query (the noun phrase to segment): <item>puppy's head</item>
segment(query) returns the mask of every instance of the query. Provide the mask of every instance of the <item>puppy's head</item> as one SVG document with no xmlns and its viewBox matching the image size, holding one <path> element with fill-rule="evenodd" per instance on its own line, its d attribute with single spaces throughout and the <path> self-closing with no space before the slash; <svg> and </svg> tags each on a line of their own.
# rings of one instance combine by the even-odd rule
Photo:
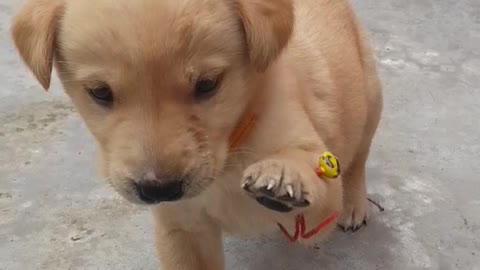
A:
<svg viewBox="0 0 480 270">
<path fill-rule="evenodd" d="M 54 64 L 65 88 L 98 143 L 101 171 L 117 191 L 134 202 L 156 203 L 194 196 L 207 187 L 223 169 L 229 148 L 228 138 L 258 90 L 254 87 L 256 79 L 276 58 L 287 43 L 292 30 L 293 12 L 290 0 L 115 0 L 78 1 L 60 0 L 30 0 L 20 10 L 13 22 L 12 37 L 21 57 L 45 89 L 49 87 L 51 72 Z"/>
</svg>

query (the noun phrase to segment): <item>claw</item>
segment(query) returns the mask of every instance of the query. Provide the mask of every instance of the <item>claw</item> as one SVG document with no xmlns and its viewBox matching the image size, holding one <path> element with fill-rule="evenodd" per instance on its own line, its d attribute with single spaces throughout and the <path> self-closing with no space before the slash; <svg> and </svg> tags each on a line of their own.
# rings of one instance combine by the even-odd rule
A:
<svg viewBox="0 0 480 270">
<path fill-rule="evenodd" d="M 271 179 L 273 180 L 270 180 L 268 186 L 267 185 L 267 190 L 270 190 L 268 191 L 272 190 L 275 185 L 275 180 Z"/>
<path fill-rule="evenodd" d="M 350 229 L 349 228 L 348 226 L 344 226 L 339 224 L 337 224 L 338 228 L 344 232 L 346 232 Z"/>
<path fill-rule="evenodd" d="M 293 190 L 292 186 L 288 185 L 286 188 L 288 195 L 293 198 L 294 197 L 293 194 Z"/>
<path fill-rule="evenodd" d="M 263 193 L 265 196 L 270 197 L 274 197 L 275 195 L 275 194 L 272 190 L 268 190 L 268 188 L 266 187 L 259 189 L 259 192 Z"/>
</svg>

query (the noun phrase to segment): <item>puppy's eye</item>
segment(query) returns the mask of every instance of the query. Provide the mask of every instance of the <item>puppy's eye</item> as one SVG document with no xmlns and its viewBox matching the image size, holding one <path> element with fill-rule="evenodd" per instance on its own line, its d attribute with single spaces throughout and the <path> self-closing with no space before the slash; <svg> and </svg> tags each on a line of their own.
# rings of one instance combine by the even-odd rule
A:
<svg viewBox="0 0 480 270">
<path fill-rule="evenodd" d="M 113 94 L 109 86 L 105 85 L 96 87 L 92 88 L 87 89 L 90 96 L 94 101 L 103 106 L 110 106 L 113 101 Z"/>
<path fill-rule="evenodd" d="M 217 89 L 218 83 L 217 85 L 217 80 L 208 79 L 205 79 L 197 81 L 194 87 L 194 94 L 197 99 L 206 99 L 212 97 L 215 93 Z"/>
</svg>

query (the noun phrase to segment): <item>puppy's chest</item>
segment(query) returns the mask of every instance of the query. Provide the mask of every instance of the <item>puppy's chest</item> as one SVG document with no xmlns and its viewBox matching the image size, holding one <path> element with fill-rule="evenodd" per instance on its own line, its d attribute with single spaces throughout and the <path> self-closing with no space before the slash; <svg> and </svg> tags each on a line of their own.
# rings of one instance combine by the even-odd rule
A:
<svg viewBox="0 0 480 270">
<path fill-rule="evenodd" d="M 291 112 L 285 112 L 285 108 L 280 108 L 279 104 L 285 104 L 285 100 L 278 100 L 277 105 L 267 106 L 258 117 L 254 127 L 245 139 L 242 145 L 232 151 L 223 174 L 218 178 L 205 195 L 205 203 L 208 214 L 220 223 L 224 231 L 228 233 L 244 235 L 273 232 L 278 230 L 277 222 L 280 218 L 278 214 L 262 206 L 242 190 L 241 183 L 245 169 L 259 161 L 275 157 L 275 153 L 284 150 L 296 142 L 297 138 L 304 136 L 313 137 L 309 128 L 308 117 L 302 114 L 300 109 L 295 109 Z M 294 104 L 288 108 L 296 108 Z"/>
<path fill-rule="evenodd" d="M 275 220 L 271 211 L 261 206 L 254 200 L 244 193 L 241 187 L 241 180 L 243 173 L 243 165 L 236 169 L 231 169 L 227 172 L 214 183 L 205 195 L 206 209 L 209 215 L 215 219 L 226 233 L 237 235 L 245 235 L 256 234 L 266 232 L 270 232 L 276 229 Z"/>
</svg>

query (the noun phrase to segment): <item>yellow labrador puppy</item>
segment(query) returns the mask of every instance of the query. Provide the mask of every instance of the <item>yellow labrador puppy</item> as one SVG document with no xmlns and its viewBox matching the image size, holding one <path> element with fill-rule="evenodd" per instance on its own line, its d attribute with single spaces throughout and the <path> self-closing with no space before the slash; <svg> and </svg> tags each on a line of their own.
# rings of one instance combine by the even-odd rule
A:
<svg viewBox="0 0 480 270">
<path fill-rule="evenodd" d="M 300 213 L 305 218 L 305 232 L 323 223 L 322 228 L 308 240 L 298 237 L 304 242 L 316 241 L 333 229 L 337 223 L 347 229 L 358 229 L 367 219 L 367 204 L 365 180 L 365 164 L 382 109 L 381 91 L 373 60 L 347 0 L 97 0 L 85 1 L 63 0 L 28 0 L 13 19 L 12 36 L 21 57 L 45 89 L 49 87 L 51 72 L 54 65 L 65 88 L 98 143 L 102 173 L 115 189 L 130 201 L 151 205 L 155 216 L 158 253 L 164 270 L 196 269 L 213 270 L 223 269 L 222 234 L 227 233 L 243 235 L 276 232 L 280 223 L 291 235 L 295 230 L 295 219 Z M 319 157 L 326 150 L 336 155 L 342 166 L 342 175 L 335 179 L 319 178 L 315 172 Z M 337 218 L 335 222 L 324 222 L 330 217 Z"/>
</svg>

